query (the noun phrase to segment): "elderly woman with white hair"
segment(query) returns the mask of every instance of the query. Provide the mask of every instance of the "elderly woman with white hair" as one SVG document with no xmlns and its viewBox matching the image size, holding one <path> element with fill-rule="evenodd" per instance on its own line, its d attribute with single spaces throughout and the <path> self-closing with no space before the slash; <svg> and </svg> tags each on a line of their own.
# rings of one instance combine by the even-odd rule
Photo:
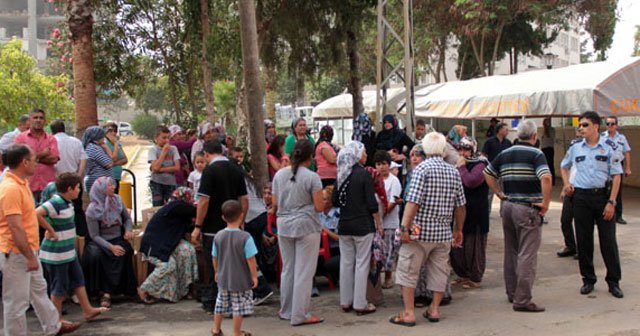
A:
<svg viewBox="0 0 640 336">
<path fill-rule="evenodd" d="M 354 309 L 358 315 L 370 314 L 376 311 L 376 307 L 372 304 L 367 302 L 366 296 L 367 286 L 367 277 L 369 273 L 373 239 L 375 231 L 383 232 L 382 223 L 378 213 L 378 203 L 374 194 L 374 184 L 370 174 L 366 171 L 363 165 L 366 161 L 367 156 L 364 144 L 357 141 L 351 141 L 339 153 L 337 159 L 338 171 L 336 185 L 333 194 L 333 204 L 340 207 L 341 216 L 338 224 L 339 244 L 341 253 L 340 268 L 340 303 L 343 311 L 348 312 Z"/>
<path fill-rule="evenodd" d="M 477 153 L 477 143 L 472 137 L 462 137 L 458 143 L 460 158 L 456 166 L 461 177 L 467 202 L 466 209 L 466 216 L 463 228 L 463 248 L 451 250 L 451 266 L 459 278 L 456 282 L 464 288 L 469 289 L 479 288 L 484 274 L 486 263 L 486 246 L 489 229 L 489 205 L 487 197 L 488 187 L 483 172 L 490 162 L 483 156 Z"/>
</svg>

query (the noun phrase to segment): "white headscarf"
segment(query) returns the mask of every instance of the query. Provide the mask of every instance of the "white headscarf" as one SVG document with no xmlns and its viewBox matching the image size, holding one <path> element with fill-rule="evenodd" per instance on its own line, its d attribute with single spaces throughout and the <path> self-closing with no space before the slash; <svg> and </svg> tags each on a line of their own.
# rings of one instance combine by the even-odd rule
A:
<svg viewBox="0 0 640 336">
<path fill-rule="evenodd" d="M 338 168 L 336 185 L 339 187 L 345 182 L 352 171 L 353 166 L 357 164 L 360 160 L 365 150 L 364 144 L 358 141 L 350 141 L 344 148 L 339 151 L 337 158 L 337 168 Z"/>
</svg>

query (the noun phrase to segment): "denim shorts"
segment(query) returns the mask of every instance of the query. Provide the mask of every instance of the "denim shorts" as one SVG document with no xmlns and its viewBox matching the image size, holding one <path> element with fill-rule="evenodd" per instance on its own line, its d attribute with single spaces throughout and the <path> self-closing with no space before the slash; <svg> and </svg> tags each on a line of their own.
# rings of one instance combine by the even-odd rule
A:
<svg viewBox="0 0 640 336">
<path fill-rule="evenodd" d="M 152 204 L 154 207 L 159 206 L 163 206 L 169 199 L 176 188 L 176 185 L 169 185 L 161 184 L 150 180 L 150 189 L 152 197 Z"/>
<path fill-rule="evenodd" d="M 85 286 L 83 272 L 77 257 L 74 261 L 61 264 L 54 264 L 42 263 L 42 265 L 45 270 L 46 277 L 50 293 L 57 296 L 65 296 L 77 288 Z"/>
</svg>

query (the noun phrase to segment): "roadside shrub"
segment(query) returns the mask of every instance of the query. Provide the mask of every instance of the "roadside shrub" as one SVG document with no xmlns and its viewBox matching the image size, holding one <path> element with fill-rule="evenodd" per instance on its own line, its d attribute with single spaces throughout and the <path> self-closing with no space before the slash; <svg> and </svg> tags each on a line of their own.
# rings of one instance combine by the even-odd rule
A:
<svg viewBox="0 0 640 336">
<path fill-rule="evenodd" d="M 160 120 L 157 116 L 149 114 L 138 114 L 132 119 L 131 123 L 133 130 L 137 135 L 146 139 L 152 140 L 154 138 L 156 127 L 160 124 Z"/>
</svg>

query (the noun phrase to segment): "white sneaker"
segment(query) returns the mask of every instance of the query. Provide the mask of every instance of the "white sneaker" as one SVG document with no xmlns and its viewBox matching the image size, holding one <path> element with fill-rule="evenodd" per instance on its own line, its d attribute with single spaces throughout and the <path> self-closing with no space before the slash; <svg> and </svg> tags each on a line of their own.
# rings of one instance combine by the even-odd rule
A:
<svg viewBox="0 0 640 336">
<path fill-rule="evenodd" d="M 260 305 L 263 303 L 272 296 L 273 296 L 274 292 L 272 291 L 271 290 L 268 294 L 262 297 L 257 297 L 253 299 L 253 305 L 256 306 Z"/>
</svg>

